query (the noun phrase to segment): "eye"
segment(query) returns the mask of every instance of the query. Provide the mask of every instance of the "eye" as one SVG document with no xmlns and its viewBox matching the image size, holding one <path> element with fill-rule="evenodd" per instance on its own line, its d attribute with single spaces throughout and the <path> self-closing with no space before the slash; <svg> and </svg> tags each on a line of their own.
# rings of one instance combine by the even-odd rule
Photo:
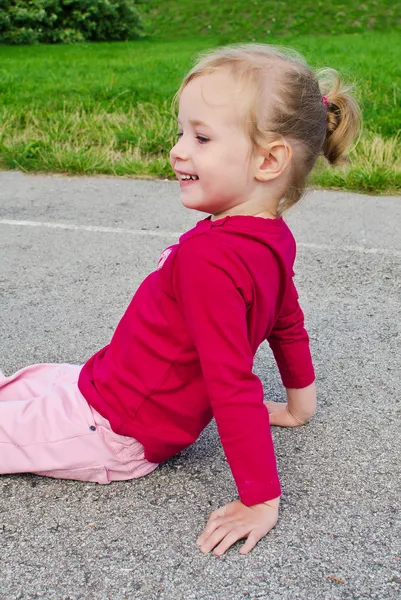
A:
<svg viewBox="0 0 401 600">
<path fill-rule="evenodd" d="M 196 137 L 198 140 L 200 144 L 204 144 L 209 141 L 209 139 L 203 136 L 197 135 Z"/>
<path fill-rule="evenodd" d="M 177 132 L 176 135 L 177 138 L 181 138 L 183 134 L 182 132 Z"/>
</svg>

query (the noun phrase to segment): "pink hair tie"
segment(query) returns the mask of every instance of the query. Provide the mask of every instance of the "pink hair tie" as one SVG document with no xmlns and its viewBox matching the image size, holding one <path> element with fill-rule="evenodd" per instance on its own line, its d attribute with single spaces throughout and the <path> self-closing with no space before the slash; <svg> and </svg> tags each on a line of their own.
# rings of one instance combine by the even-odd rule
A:
<svg viewBox="0 0 401 600">
<path fill-rule="evenodd" d="M 328 106 L 328 100 L 326 96 L 324 94 L 322 97 L 323 102 L 326 107 Z"/>
</svg>

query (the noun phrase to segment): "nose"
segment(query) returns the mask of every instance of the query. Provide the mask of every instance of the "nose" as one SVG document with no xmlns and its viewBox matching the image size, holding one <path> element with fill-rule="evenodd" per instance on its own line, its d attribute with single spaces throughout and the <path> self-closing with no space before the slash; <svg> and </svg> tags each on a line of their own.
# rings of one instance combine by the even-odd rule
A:
<svg viewBox="0 0 401 600">
<path fill-rule="evenodd" d="M 181 160 L 183 161 L 188 160 L 189 157 L 188 150 L 184 141 L 183 136 L 181 136 L 173 147 L 170 152 L 170 162 Z"/>
</svg>

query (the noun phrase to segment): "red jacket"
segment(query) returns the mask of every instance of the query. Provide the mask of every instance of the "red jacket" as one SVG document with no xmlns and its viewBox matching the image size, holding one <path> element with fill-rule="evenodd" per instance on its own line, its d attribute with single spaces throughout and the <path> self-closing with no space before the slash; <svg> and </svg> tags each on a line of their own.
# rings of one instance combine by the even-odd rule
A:
<svg viewBox="0 0 401 600">
<path fill-rule="evenodd" d="M 220 437 L 243 503 L 251 506 L 279 496 L 280 490 L 267 410 L 263 402 L 263 388 L 260 380 L 252 371 L 254 356 L 261 342 L 267 338 L 274 353 L 285 388 L 301 388 L 313 383 L 314 375 L 307 335 L 292 278 L 295 255 L 295 241 L 283 219 L 272 220 L 246 216 L 233 216 L 214 221 L 206 219 L 181 237 L 179 243 L 163 251 L 158 270 L 147 277 L 137 291 L 120 322 L 109 345 L 98 352 L 85 364 L 80 375 L 79 388 L 89 403 L 108 420 L 116 433 L 135 438 L 143 444 L 146 458 L 152 462 L 163 462 L 193 443 L 214 416 Z"/>
</svg>

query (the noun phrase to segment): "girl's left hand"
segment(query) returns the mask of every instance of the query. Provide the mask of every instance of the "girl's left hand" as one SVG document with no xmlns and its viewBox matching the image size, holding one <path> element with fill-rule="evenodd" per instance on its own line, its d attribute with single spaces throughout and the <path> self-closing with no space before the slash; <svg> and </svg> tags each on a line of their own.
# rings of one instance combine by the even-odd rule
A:
<svg viewBox="0 0 401 600">
<path fill-rule="evenodd" d="M 299 419 L 296 417 L 289 411 L 287 403 L 276 402 L 270 401 L 265 401 L 264 404 L 268 407 L 270 425 L 274 426 L 287 427 L 297 427 L 305 424 L 309 419 L 303 420 Z"/>
<path fill-rule="evenodd" d="M 230 503 L 211 513 L 205 529 L 197 541 L 201 551 L 206 553 L 214 549 L 213 555 L 220 556 L 229 548 L 240 539 L 247 538 L 246 542 L 240 550 L 240 554 L 247 554 L 276 524 L 278 517 L 279 497 L 267 502 L 247 507 L 239 500 Z"/>
</svg>

